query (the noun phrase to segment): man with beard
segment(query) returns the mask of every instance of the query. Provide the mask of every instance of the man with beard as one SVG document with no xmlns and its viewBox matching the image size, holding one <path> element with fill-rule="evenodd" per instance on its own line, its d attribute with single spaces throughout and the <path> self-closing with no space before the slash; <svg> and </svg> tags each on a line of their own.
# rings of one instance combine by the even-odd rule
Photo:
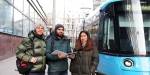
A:
<svg viewBox="0 0 150 75">
<path fill-rule="evenodd" d="M 48 75 L 65 75 L 69 74 L 67 72 L 68 68 L 67 53 L 70 53 L 71 51 L 70 45 L 70 41 L 64 34 L 64 26 L 62 24 L 58 24 L 55 26 L 55 30 L 51 33 L 49 38 L 47 38 L 46 43 L 46 53 L 48 68 Z"/>
</svg>

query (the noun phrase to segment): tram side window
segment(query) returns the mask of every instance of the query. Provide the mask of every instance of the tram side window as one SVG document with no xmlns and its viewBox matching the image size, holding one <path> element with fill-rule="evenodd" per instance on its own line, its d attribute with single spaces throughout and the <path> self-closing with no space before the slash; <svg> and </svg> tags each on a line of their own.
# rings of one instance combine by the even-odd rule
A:
<svg viewBox="0 0 150 75">
<path fill-rule="evenodd" d="M 117 49 L 117 45 L 115 41 L 114 32 L 114 24 L 112 19 L 110 19 L 109 29 L 108 40 L 109 40 L 108 49 L 112 50 L 116 50 Z M 116 40 L 117 40 L 117 39 L 116 38 Z"/>
<path fill-rule="evenodd" d="M 107 50 L 111 51 L 114 50 L 112 51 L 117 50 L 118 46 L 116 42 L 116 40 L 119 40 L 115 38 L 114 33 L 115 35 L 114 29 L 115 25 L 114 27 L 114 17 L 113 19 L 114 15 L 114 8 L 112 4 L 111 6 L 109 6 L 107 11 L 106 12 L 105 18 L 104 21 L 104 29 L 103 33 L 104 31 L 103 44 L 103 48 L 107 49 Z"/>
<path fill-rule="evenodd" d="M 117 46 L 115 42 L 114 33 L 114 29 L 113 20 L 110 18 L 105 19 L 105 20 L 104 24 L 105 22 L 104 27 L 104 31 L 105 29 L 104 34 L 104 41 L 103 39 L 105 47 L 109 50 L 116 50 L 116 46 Z"/>
</svg>

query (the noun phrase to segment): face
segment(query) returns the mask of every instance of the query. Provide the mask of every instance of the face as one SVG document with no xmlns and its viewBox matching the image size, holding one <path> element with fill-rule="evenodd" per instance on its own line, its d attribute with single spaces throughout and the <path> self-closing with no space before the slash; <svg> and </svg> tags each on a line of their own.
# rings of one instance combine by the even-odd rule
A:
<svg viewBox="0 0 150 75">
<path fill-rule="evenodd" d="M 44 27 L 42 26 L 37 26 L 35 29 L 35 30 L 38 35 L 42 35 L 44 32 Z"/>
<path fill-rule="evenodd" d="M 87 42 L 88 37 L 87 36 L 85 33 L 81 33 L 81 35 L 80 39 L 82 43 L 85 42 L 83 43 Z"/>
<path fill-rule="evenodd" d="M 64 34 L 64 28 L 61 28 L 61 27 L 57 29 L 56 32 L 58 36 L 63 36 Z"/>
</svg>

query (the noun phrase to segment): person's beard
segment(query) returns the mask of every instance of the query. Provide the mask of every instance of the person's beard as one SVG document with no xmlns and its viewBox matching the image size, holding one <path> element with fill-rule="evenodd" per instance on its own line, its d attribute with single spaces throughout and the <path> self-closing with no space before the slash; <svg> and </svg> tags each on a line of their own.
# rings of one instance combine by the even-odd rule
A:
<svg viewBox="0 0 150 75">
<path fill-rule="evenodd" d="M 60 33 L 57 33 L 57 36 L 62 38 L 64 34 L 62 33 L 58 34 Z"/>
</svg>

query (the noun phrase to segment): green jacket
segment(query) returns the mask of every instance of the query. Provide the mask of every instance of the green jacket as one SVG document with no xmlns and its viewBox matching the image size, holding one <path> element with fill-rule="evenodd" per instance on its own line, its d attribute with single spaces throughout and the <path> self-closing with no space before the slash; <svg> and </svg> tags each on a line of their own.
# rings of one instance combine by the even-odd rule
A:
<svg viewBox="0 0 150 75">
<path fill-rule="evenodd" d="M 74 75 L 90 75 L 95 72 L 95 70 L 97 66 L 99 60 L 98 57 L 98 51 L 94 49 L 90 50 L 84 50 L 87 48 L 84 48 L 78 51 L 77 52 L 74 59 L 71 59 L 70 68 L 71 73 Z"/>
<path fill-rule="evenodd" d="M 68 63 L 67 58 L 63 59 L 59 59 L 58 56 L 50 54 L 55 50 L 59 50 L 64 52 L 67 53 L 71 52 L 70 43 L 69 38 L 68 40 L 66 36 L 65 36 L 61 39 L 57 38 L 54 33 L 46 40 L 46 54 L 48 65 L 48 72 L 51 72 L 64 71 L 68 69 Z"/>
<path fill-rule="evenodd" d="M 31 31 L 28 35 L 28 37 L 24 39 L 23 40 L 19 46 L 18 47 L 16 51 L 16 57 L 25 61 L 30 62 L 30 61 L 32 57 L 36 57 L 37 58 L 37 62 L 34 64 L 33 65 L 32 70 L 31 68 L 31 72 L 44 72 L 46 67 L 46 62 L 45 64 L 46 58 L 45 54 L 46 50 L 46 46 L 45 41 L 43 36 L 40 36 L 36 35 L 34 31 Z M 34 54 L 33 52 L 34 49 Z"/>
</svg>

